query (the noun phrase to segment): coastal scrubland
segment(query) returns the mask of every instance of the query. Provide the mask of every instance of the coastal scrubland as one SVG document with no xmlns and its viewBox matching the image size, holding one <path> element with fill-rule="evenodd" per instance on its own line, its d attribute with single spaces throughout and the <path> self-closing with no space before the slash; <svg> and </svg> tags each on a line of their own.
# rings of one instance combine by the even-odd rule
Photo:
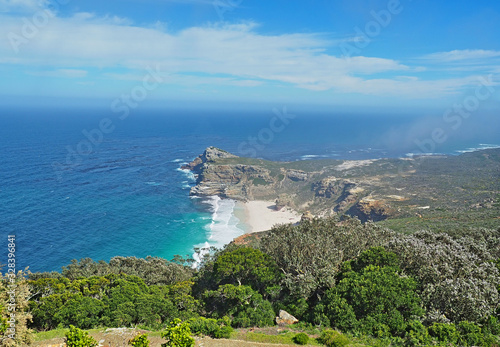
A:
<svg viewBox="0 0 500 347">
<path fill-rule="evenodd" d="M 83 328 L 94 341 L 121 334 L 119 344 L 150 340 L 153 346 L 244 346 L 258 343 L 290 345 L 363 346 L 498 346 L 500 342 L 500 288 L 499 165 L 500 151 L 491 150 L 454 157 L 413 159 L 390 159 L 358 163 L 321 161 L 280 164 L 220 155 L 211 150 L 190 167 L 200 175 L 195 193 L 216 189 L 221 196 L 243 199 L 269 198 L 281 181 L 284 195 L 273 195 L 278 206 L 309 210 L 317 214 L 298 223 L 276 225 L 270 230 L 253 234 L 205 254 L 195 269 L 191 257 L 177 256 L 173 259 L 116 257 L 107 262 L 88 259 L 74 260 L 59 272 L 43 273 L 19 273 L 15 279 L 18 310 L 15 339 L 3 339 L 3 345 L 24 345 L 35 339 L 40 347 L 46 339 L 62 341 L 65 336 L 84 336 Z M 1 289 L 2 334 L 7 334 L 9 326 L 9 281 L 4 277 Z M 291 321 L 276 320 L 283 311 L 293 316 Z M 294 186 L 307 191 L 305 195 L 291 195 Z M 317 165 L 330 168 L 321 173 Z"/>
</svg>

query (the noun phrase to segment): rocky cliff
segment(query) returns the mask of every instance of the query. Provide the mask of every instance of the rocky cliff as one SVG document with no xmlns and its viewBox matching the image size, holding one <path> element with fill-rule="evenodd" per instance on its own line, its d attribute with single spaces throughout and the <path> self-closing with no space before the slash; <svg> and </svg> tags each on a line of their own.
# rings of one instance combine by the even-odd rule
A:
<svg viewBox="0 0 500 347">
<path fill-rule="evenodd" d="M 279 207 L 288 206 L 300 212 L 310 211 L 315 215 L 347 214 L 358 217 L 362 221 L 379 221 L 389 218 L 417 216 L 441 209 L 459 209 L 464 206 L 494 206 L 483 201 L 496 201 L 496 196 L 500 190 L 500 150 L 493 150 L 480 154 L 472 154 L 455 157 L 365 160 L 355 161 L 329 160 L 286 162 L 272 162 L 259 159 L 243 158 L 214 147 L 209 147 L 198 157 L 182 168 L 194 171 L 197 176 L 196 186 L 192 188 L 190 194 L 198 196 L 217 196 L 242 200 L 274 200 Z M 481 192 L 473 196 L 466 190 L 459 188 L 465 181 L 470 183 L 471 171 L 474 171 L 474 183 L 482 186 Z M 493 182 L 490 177 L 498 177 Z"/>
</svg>

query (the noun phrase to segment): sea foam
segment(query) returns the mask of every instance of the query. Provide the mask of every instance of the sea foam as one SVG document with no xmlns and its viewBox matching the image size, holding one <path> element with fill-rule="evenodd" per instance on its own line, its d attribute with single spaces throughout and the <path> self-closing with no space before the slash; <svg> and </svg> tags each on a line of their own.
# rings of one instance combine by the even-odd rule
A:
<svg viewBox="0 0 500 347">
<path fill-rule="evenodd" d="M 200 254 L 194 254 L 193 257 L 195 260 L 194 267 L 199 265 L 202 257 L 209 252 L 209 248 L 212 247 L 220 248 L 229 243 L 235 238 L 245 233 L 239 226 L 240 221 L 234 214 L 236 203 L 236 201 L 231 199 L 222 199 L 217 196 L 211 196 L 202 202 L 208 205 L 212 213 L 210 221 L 204 227 L 207 234 L 207 241 L 203 244 L 196 245 L 195 247 L 200 249 Z"/>
</svg>

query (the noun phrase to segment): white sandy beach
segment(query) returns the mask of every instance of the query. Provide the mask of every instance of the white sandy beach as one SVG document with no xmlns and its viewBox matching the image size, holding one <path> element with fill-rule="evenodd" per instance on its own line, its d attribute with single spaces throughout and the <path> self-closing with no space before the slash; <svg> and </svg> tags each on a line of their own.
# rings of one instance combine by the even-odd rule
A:
<svg viewBox="0 0 500 347">
<path fill-rule="evenodd" d="M 284 208 L 278 212 L 275 208 L 275 203 L 271 201 L 250 201 L 243 204 L 245 215 L 245 219 L 244 223 L 248 225 L 250 229 L 248 232 L 256 232 L 269 230 L 276 224 L 295 223 L 300 221 L 301 215 L 294 211 L 288 208 Z"/>
</svg>

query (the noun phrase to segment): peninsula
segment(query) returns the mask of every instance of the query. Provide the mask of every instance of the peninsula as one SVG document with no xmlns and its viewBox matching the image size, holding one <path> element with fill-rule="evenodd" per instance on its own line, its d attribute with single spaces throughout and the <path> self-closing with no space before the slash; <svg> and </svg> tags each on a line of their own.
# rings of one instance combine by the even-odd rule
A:
<svg viewBox="0 0 500 347">
<path fill-rule="evenodd" d="M 310 213 L 315 216 L 348 215 L 357 217 L 363 222 L 371 221 L 380 223 L 395 229 L 404 230 L 407 224 L 436 229 L 458 225 L 489 227 L 496 228 L 500 223 L 500 149 L 491 149 L 454 156 L 423 156 L 411 158 L 360 160 L 309 160 L 290 162 L 276 162 L 259 159 L 239 157 L 216 147 L 209 147 L 198 157 L 182 168 L 192 170 L 198 179 L 189 194 L 197 196 L 218 196 L 243 202 L 264 201 L 269 209 L 273 207 L 278 211 L 293 210 L 301 214 Z M 297 214 L 286 217 L 293 222 L 299 219 Z"/>
</svg>

